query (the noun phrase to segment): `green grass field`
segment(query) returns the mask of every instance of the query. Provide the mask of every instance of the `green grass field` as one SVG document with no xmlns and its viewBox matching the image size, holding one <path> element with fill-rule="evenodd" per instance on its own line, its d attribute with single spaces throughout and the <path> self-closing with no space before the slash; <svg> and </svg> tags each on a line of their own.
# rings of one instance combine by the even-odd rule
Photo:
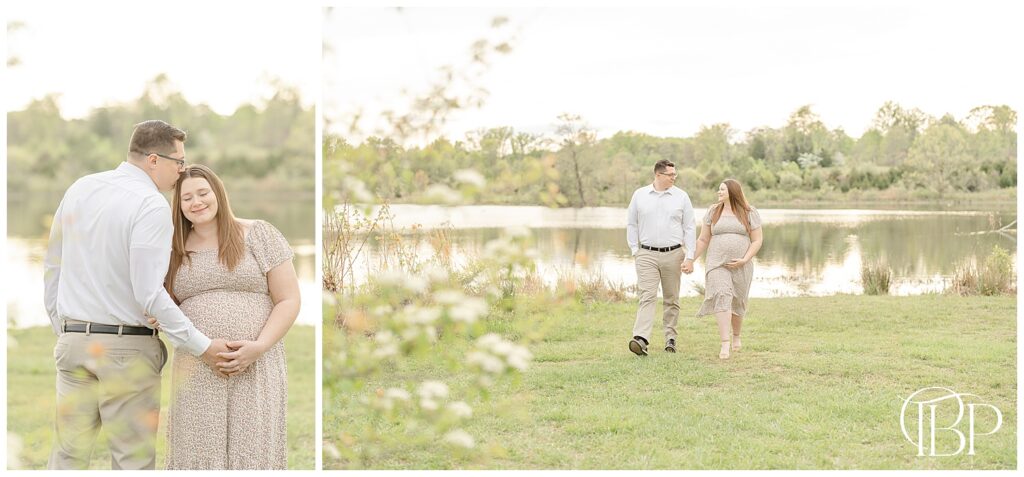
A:
<svg viewBox="0 0 1024 477">
<path fill-rule="evenodd" d="M 44 469 L 51 449 L 53 418 L 55 407 L 55 371 L 53 357 L 53 348 L 56 339 L 49 327 L 34 327 L 25 329 L 8 330 L 8 339 L 15 343 L 8 346 L 7 394 L 8 432 L 21 438 L 22 447 L 19 458 L 24 469 Z M 313 469 L 315 448 L 315 335 L 313 326 L 294 326 L 284 340 L 288 361 L 289 394 L 288 413 L 288 465 L 290 469 Z M 166 419 L 170 393 L 170 359 L 163 372 L 161 424 L 158 432 L 157 453 L 157 469 L 164 466 Z M 92 458 L 91 469 L 110 469 L 110 457 L 102 431 Z"/>
<path fill-rule="evenodd" d="M 631 469 L 1016 469 L 1016 297 L 958 297 L 930 295 L 915 297 L 844 296 L 797 298 L 752 299 L 743 332 L 744 349 L 727 361 L 718 360 L 718 334 L 713 318 L 690 317 L 699 304 L 697 297 L 682 300 L 677 354 L 662 352 L 664 340 L 657 324 L 650 357 L 637 357 L 626 349 L 635 314 L 635 304 L 524 304 L 524 314 L 543 316 L 544 340 L 531 346 L 535 361 L 519 383 L 498 385 L 490 401 L 472 403 L 475 415 L 466 430 L 475 437 L 479 448 L 501 448 L 481 460 L 461 460 L 434 446 L 390 449 L 366 464 L 368 468 Z M 995 434 L 977 437 L 974 456 L 916 457 L 917 448 L 903 437 L 900 428 L 901 401 L 923 387 L 940 386 L 975 395 L 1003 411 L 1002 428 Z M 426 358 L 395 368 L 369 388 L 388 386 L 389 377 L 446 380 L 456 387 L 466 381 Z M 336 397 L 325 394 L 324 440 L 329 441 L 353 423 L 338 422 Z M 956 436 L 939 431 L 938 453 L 956 450 Z M 517 323 L 492 323 L 492 327 L 506 334 L 526 333 Z M 979 411 L 978 434 L 994 427 L 994 418 Z M 958 427 L 966 433 L 966 416 Z"/>
</svg>

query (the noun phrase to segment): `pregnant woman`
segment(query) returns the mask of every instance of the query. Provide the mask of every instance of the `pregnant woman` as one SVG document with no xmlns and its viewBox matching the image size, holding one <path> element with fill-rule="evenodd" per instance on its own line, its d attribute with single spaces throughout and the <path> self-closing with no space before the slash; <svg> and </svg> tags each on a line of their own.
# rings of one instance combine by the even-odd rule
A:
<svg viewBox="0 0 1024 477">
<path fill-rule="evenodd" d="M 206 166 L 190 165 L 175 185 L 173 205 L 174 239 L 166 286 L 187 317 L 208 337 L 225 339 L 232 351 L 222 354 L 219 373 L 187 353 L 174 353 L 171 403 L 168 417 L 166 469 L 285 469 L 287 465 L 286 419 L 287 379 L 283 338 L 297 317 L 300 306 L 298 281 L 292 263 L 292 251 L 282 234 L 268 222 L 240 219 L 233 216 L 222 181 Z"/>
<path fill-rule="evenodd" d="M 753 272 L 752 259 L 760 249 L 763 237 L 759 212 L 746 202 L 740 183 L 732 179 L 727 179 L 719 186 L 717 203 L 710 206 L 704 217 L 700 235 L 697 243 L 695 257 L 701 257 L 707 251 L 705 262 L 706 271 L 705 298 L 696 316 L 715 315 L 721 339 L 720 359 L 729 359 L 731 351 L 739 351 L 741 347 L 740 334 L 743 318 L 746 312 Z M 730 351 L 730 324 L 732 341 Z"/>
</svg>

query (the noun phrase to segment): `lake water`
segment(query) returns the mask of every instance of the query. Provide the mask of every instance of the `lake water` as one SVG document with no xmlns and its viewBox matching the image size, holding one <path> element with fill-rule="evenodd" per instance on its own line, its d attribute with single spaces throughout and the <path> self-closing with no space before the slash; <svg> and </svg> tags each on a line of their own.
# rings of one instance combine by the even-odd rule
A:
<svg viewBox="0 0 1024 477">
<path fill-rule="evenodd" d="M 1016 211 L 828 210 L 759 209 L 764 222 L 764 243 L 755 260 L 755 273 L 751 293 L 753 297 L 810 296 L 863 293 L 860 277 L 862 263 L 882 260 L 893 269 L 892 295 L 911 295 L 940 292 L 947 287 L 957 264 L 963 260 L 983 260 L 997 244 L 1016 257 L 1016 233 L 988 233 L 1016 220 Z M 505 227 L 528 227 L 538 254 L 535 266 L 548 285 L 555 285 L 560 274 L 599 275 L 616 284 L 631 286 L 637 282 L 634 264 L 625 240 L 626 209 L 618 208 L 553 209 L 542 207 L 503 206 L 466 206 L 460 207 L 391 205 L 397 227 L 407 228 L 417 223 L 427 229 L 452 226 L 454 263 L 465 263 L 467 257 L 479 255 L 487 241 L 497 238 Z M 682 276 L 681 295 L 697 296 L 697 285 L 703 285 L 703 262 L 698 260 L 693 274 Z M 355 282 L 362 283 L 379 260 L 371 243 L 371 250 L 357 261 Z M 435 253 L 425 239 L 416 248 L 424 259 Z M 696 208 L 698 225 L 707 206 Z"/>
<path fill-rule="evenodd" d="M 61 198 L 61 194 L 44 194 L 33 198 L 32 202 L 14 201 L 8 202 L 8 223 L 7 260 L 4 269 L 4 285 L 7 292 L 7 320 L 14 327 L 49 325 L 43 301 L 43 265 L 50 220 Z M 265 220 L 282 231 L 295 252 L 294 265 L 299 278 L 302 306 L 296 323 L 315 325 L 321 321 L 321 286 L 316 280 L 315 257 L 315 206 L 312 198 L 298 200 L 271 192 L 257 196 L 232 195 L 231 202 L 235 214 L 240 217 Z"/>
</svg>

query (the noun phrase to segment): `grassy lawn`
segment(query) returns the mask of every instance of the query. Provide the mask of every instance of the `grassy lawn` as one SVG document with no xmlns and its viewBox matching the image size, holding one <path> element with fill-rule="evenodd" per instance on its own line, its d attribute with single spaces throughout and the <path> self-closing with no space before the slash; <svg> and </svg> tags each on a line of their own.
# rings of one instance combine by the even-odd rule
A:
<svg viewBox="0 0 1024 477">
<path fill-rule="evenodd" d="M 1016 469 L 1016 297 L 970 298 L 928 295 L 916 297 L 879 297 L 853 296 L 753 299 L 743 330 L 744 349 L 727 361 L 718 360 L 718 333 L 712 317 L 697 319 L 689 315 L 700 306 L 697 298 L 683 299 L 677 354 L 661 352 L 664 341 L 657 326 L 649 357 L 639 358 L 626 349 L 636 309 L 633 303 L 590 304 L 524 304 L 522 313 L 543 316 L 544 340 L 530 347 L 536 359 L 519 383 L 498 385 L 490 401 L 472 403 L 475 415 L 466 430 L 475 437 L 479 448 L 499 447 L 501 451 L 479 460 L 462 460 L 436 448 L 410 447 L 386 451 L 366 466 L 376 468 L 627 469 Z M 940 386 L 975 395 L 1003 411 L 1003 426 L 995 435 L 977 436 L 974 456 L 916 457 L 917 448 L 904 438 L 899 427 L 902 401 L 920 388 Z M 388 387 L 390 378 L 443 379 L 458 387 L 462 381 L 428 358 L 396 368 L 371 387 Z M 324 439 L 330 440 L 350 424 L 339 421 L 336 397 L 325 394 Z M 956 450 L 956 436 L 939 430 L 937 453 Z M 507 335 L 530 332 L 514 322 L 491 325 Z M 979 410 L 978 434 L 993 428 L 994 419 Z M 966 433 L 966 416 L 958 428 Z"/>
<path fill-rule="evenodd" d="M 23 446 L 19 456 L 23 469 L 44 469 L 51 449 L 53 417 L 55 406 L 55 373 L 53 357 L 53 347 L 56 339 L 48 326 L 7 331 L 9 339 L 17 343 L 8 347 L 8 367 L 7 374 L 8 396 L 7 411 L 9 432 L 20 437 Z M 313 326 L 293 326 L 286 338 L 289 386 L 288 421 L 288 464 L 290 469 L 314 469 L 315 373 L 315 336 Z M 157 445 L 157 469 L 164 466 L 166 418 L 170 394 L 170 359 L 164 369 L 161 421 Z M 91 469 L 110 469 L 110 460 L 104 433 L 102 431 L 92 458 Z"/>
</svg>

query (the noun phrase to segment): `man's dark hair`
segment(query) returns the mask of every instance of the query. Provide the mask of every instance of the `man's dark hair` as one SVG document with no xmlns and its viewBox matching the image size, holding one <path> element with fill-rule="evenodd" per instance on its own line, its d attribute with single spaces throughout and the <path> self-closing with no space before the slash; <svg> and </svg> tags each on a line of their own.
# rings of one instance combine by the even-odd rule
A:
<svg viewBox="0 0 1024 477">
<path fill-rule="evenodd" d="M 664 172 L 668 167 L 675 167 L 674 163 L 668 160 L 662 159 L 657 162 L 654 167 L 654 173 Z"/>
<path fill-rule="evenodd" d="M 161 120 L 149 120 L 136 124 L 130 140 L 129 152 L 141 155 L 157 152 L 168 154 L 175 152 L 175 141 L 185 142 L 187 136 L 185 132 Z"/>
</svg>

